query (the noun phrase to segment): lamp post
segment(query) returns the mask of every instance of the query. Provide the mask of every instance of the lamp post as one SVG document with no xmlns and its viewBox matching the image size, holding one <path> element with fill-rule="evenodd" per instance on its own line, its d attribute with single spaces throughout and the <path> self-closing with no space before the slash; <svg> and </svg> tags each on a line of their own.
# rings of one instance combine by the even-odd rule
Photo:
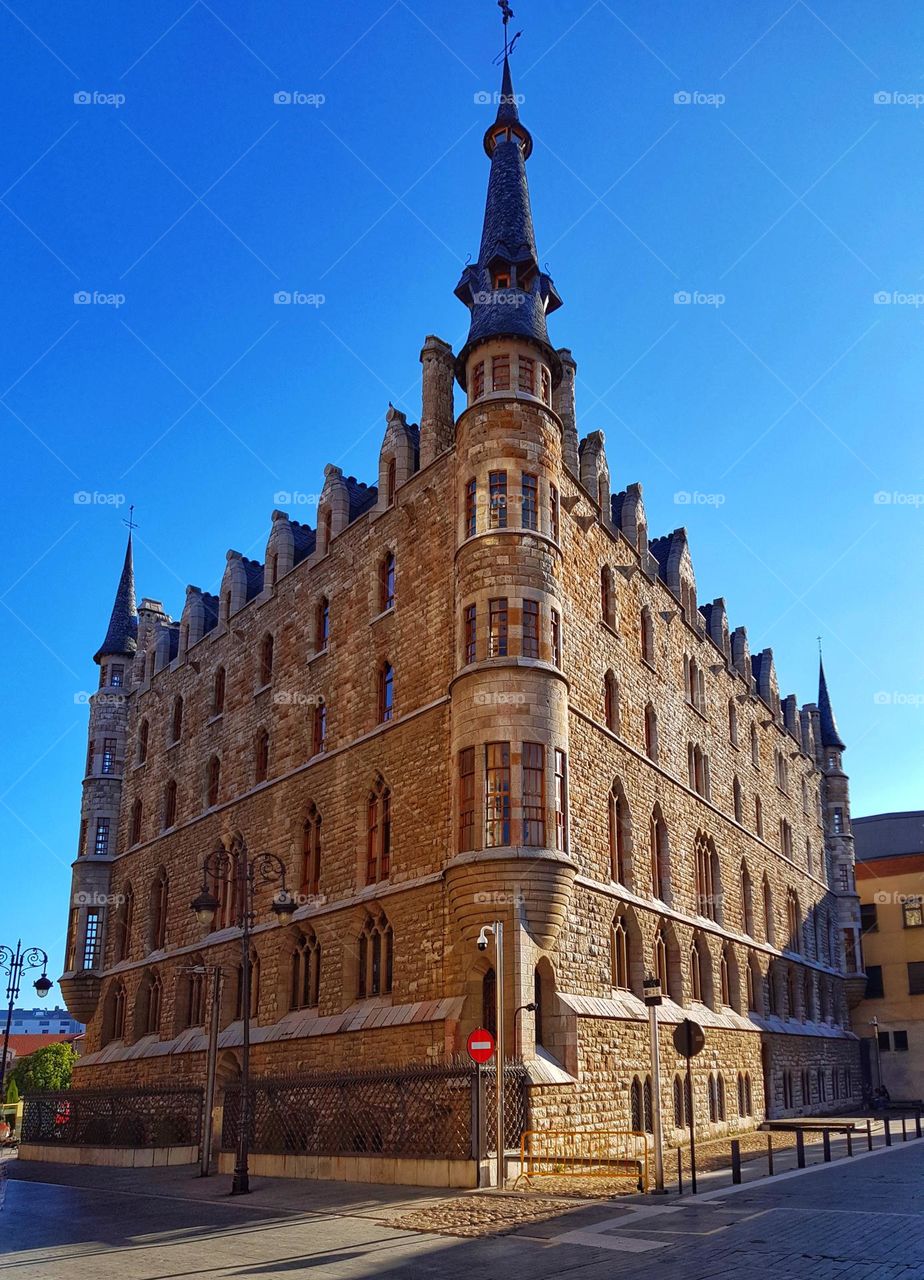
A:
<svg viewBox="0 0 924 1280">
<path fill-rule="evenodd" d="M 869 1024 L 873 1029 L 873 1041 L 875 1050 L 877 1083 L 877 1088 L 883 1088 L 882 1070 L 881 1047 L 879 1039 L 879 1021 L 876 1015 L 871 1020 Z"/>
<path fill-rule="evenodd" d="M 650 974 L 643 980 L 644 998 L 649 1014 L 650 1047 L 652 1070 L 652 1123 L 654 1142 L 655 1180 L 655 1189 L 657 1193 L 664 1193 L 663 1146 L 663 1137 L 661 1113 L 660 1064 L 657 1012 L 657 1007 L 662 1004 L 662 993 L 660 979 Z"/>
<path fill-rule="evenodd" d="M 254 921 L 254 892 L 257 884 L 281 883 L 281 888 L 272 901 L 272 910 L 281 919 L 290 918 L 297 904 L 287 888 L 285 863 L 275 854 L 265 852 L 248 859 L 246 847 L 241 843 L 230 852 L 223 849 L 215 850 L 203 859 L 203 881 L 200 893 L 190 905 L 200 924 L 210 931 L 220 904 L 211 887 L 222 883 L 229 886 L 236 915 L 235 923 L 241 931 L 241 998 L 242 1030 L 241 1083 L 237 1158 L 232 1181 L 231 1195 L 249 1193 L 250 1055 L 251 982 L 250 948 L 251 932 Z"/>
<path fill-rule="evenodd" d="M 3 1097 L 8 1054 L 8 1045 L 14 1004 L 19 995 L 23 972 L 41 967 L 42 973 L 33 985 L 38 995 L 43 999 L 52 988 L 53 984 L 47 977 L 48 956 L 43 949 L 35 947 L 24 949 L 18 939 L 15 951 L 8 946 L 0 945 L 0 971 L 9 975 L 6 991 L 8 1006 L 4 1033 L 2 1061 L 0 1061 L 0 1102 Z"/>
</svg>

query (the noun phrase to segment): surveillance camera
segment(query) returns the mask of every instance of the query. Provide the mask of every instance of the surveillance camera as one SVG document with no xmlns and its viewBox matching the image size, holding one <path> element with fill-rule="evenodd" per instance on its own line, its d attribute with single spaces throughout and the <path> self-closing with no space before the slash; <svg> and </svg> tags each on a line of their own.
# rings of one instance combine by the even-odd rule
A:
<svg viewBox="0 0 924 1280">
<path fill-rule="evenodd" d="M 488 947 L 487 932 L 486 928 L 483 927 L 481 930 L 477 940 L 477 946 L 480 951 L 486 951 Z"/>
</svg>

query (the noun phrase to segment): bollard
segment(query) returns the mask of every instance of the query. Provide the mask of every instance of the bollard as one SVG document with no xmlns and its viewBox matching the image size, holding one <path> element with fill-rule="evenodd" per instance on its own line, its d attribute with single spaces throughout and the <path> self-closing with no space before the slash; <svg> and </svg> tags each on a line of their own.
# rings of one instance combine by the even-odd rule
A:
<svg viewBox="0 0 924 1280">
<path fill-rule="evenodd" d="M 867 1117 L 867 1134 L 868 1150 L 873 1151 L 873 1142 L 871 1124 L 871 1120 Z"/>
<path fill-rule="evenodd" d="M 891 1147 L 892 1145 L 892 1137 L 889 1118 L 884 1115 L 883 1124 L 884 1122 L 885 1142 L 886 1146 Z"/>
<path fill-rule="evenodd" d="M 907 1142 L 906 1119 L 904 1113 L 901 1118 L 902 1132 L 902 1142 Z"/>
<path fill-rule="evenodd" d="M 741 1167 L 740 1141 L 736 1140 L 732 1140 L 731 1145 L 732 1175 L 733 1184 L 740 1184 L 742 1180 Z"/>
<path fill-rule="evenodd" d="M 853 1154 L 852 1141 L 852 1130 L 848 1129 L 846 1137 L 847 1137 L 847 1156 L 851 1158 Z"/>
<path fill-rule="evenodd" d="M 677 1150 L 677 1175 L 678 1195 L 683 1195 L 682 1161 L 682 1149 L 678 1147 Z"/>
<path fill-rule="evenodd" d="M 772 1134 L 768 1133 L 767 1141 L 768 1169 L 768 1176 L 773 1176 L 774 1172 L 774 1155 L 772 1141 Z"/>
<path fill-rule="evenodd" d="M 830 1130 L 824 1128 L 823 1133 L 823 1154 L 824 1162 L 829 1163 L 831 1162 Z"/>
<path fill-rule="evenodd" d="M 797 1130 L 796 1135 L 797 1168 L 806 1168 L 804 1133 L 801 1130 Z"/>
</svg>

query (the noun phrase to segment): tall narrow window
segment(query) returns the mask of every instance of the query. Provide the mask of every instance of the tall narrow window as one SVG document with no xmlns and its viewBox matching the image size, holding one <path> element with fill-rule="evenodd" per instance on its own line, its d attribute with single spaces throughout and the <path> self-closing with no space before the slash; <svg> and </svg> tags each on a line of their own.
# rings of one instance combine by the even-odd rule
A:
<svg viewBox="0 0 924 1280">
<path fill-rule="evenodd" d="M 522 609 L 522 656 L 531 659 L 538 659 L 540 655 L 540 625 L 539 604 L 536 600 L 523 600 Z"/>
<path fill-rule="evenodd" d="M 765 872 L 762 887 L 765 940 L 772 945 L 775 941 L 775 931 L 772 892 L 769 881 Z"/>
<path fill-rule="evenodd" d="M 394 708 L 394 673 L 392 664 L 385 662 L 379 672 L 378 706 L 379 722 L 387 722 L 392 720 Z"/>
<path fill-rule="evenodd" d="M 751 878 L 746 864 L 742 862 L 740 872 L 741 911 L 743 930 L 748 936 L 754 937 L 753 888 Z"/>
<path fill-rule="evenodd" d="M 544 364 L 540 366 L 541 378 L 541 395 L 544 402 L 549 405 L 551 404 L 551 379 L 549 371 Z"/>
<path fill-rule="evenodd" d="M 329 643 L 330 625 L 330 605 L 329 600 L 326 596 L 322 596 L 316 605 L 315 628 L 315 650 L 319 653 L 326 651 Z"/>
<path fill-rule="evenodd" d="M 97 818 L 94 843 L 94 854 L 102 856 L 107 855 L 109 851 L 110 819 L 106 817 Z"/>
<path fill-rule="evenodd" d="M 605 722 L 608 729 L 614 733 L 619 733 L 620 725 L 619 702 L 619 688 L 617 679 L 614 672 L 610 670 L 604 676 L 604 702 Z"/>
<path fill-rule="evenodd" d="M 694 844 L 694 864 L 697 911 L 699 915 L 718 922 L 720 889 L 719 880 L 719 861 L 713 842 L 702 832 L 698 832 Z"/>
<path fill-rule="evenodd" d="M 179 742 L 182 735 L 183 717 L 183 697 L 177 696 L 174 701 L 171 724 L 171 743 Z"/>
<path fill-rule="evenodd" d="M 608 626 L 613 626 L 615 621 L 614 587 L 612 570 L 607 564 L 601 567 L 600 578 L 601 604 L 601 618 Z"/>
<path fill-rule="evenodd" d="M 646 708 L 644 720 L 645 734 L 645 748 L 646 754 L 652 761 L 658 762 L 658 736 L 657 717 L 653 707 L 649 704 Z"/>
<path fill-rule="evenodd" d="M 115 772 L 116 756 L 116 738 L 107 737 L 103 739 L 103 746 L 100 771 L 102 775 L 110 775 Z"/>
<path fill-rule="evenodd" d="M 620 989 L 630 989 L 629 945 L 628 932 L 624 916 L 617 914 L 614 918 L 611 930 L 612 968 L 611 980 L 612 985 Z"/>
<path fill-rule="evenodd" d="M 609 799 L 609 829 L 612 879 L 618 883 L 628 885 L 629 862 L 631 847 L 631 817 L 627 801 L 621 784 L 617 778 L 611 789 Z"/>
<path fill-rule="evenodd" d="M 670 995 L 668 948 L 667 937 L 663 926 L 659 926 L 655 934 L 653 952 L 654 971 L 659 981 L 663 994 Z"/>
<path fill-rule="evenodd" d="M 738 719 L 737 710 L 734 699 L 730 698 L 728 701 L 728 730 L 730 743 L 734 746 L 738 746 Z"/>
<path fill-rule="evenodd" d="M 302 892 L 309 897 L 316 897 L 320 890 L 321 844 L 321 815 L 312 802 L 308 807 L 307 815 L 303 828 L 302 861 Z"/>
<path fill-rule="evenodd" d="M 560 541 L 560 495 L 557 486 L 551 484 L 550 489 L 550 533 L 553 540 L 557 543 Z"/>
<path fill-rule="evenodd" d="M 735 820 L 739 823 L 743 823 L 743 797 L 741 785 L 736 774 L 733 779 L 733 804 Z"/>
<path fill-rule="evenodd" d="M 567 755 L 563 750 L 555 749 L 555 808 L 556 850 L 568 852 L 569 842 Z"/>
<path fill-rule="evenodd" d="M 273 672 L 274 650 L 274 637 L 268 633 L 263 637 L 260 648 L 259 665 L 259 683 L 261 687 L 270 683 Z"/>
<path fill-rule="evenodd" d="M 477 482 L 475 478 L 471 478 L 467 483 L 465 493 L 465 521 L 466 537 L 473 537 L 477 531 Z"/>
<path fill-rule="evenodd" d="M 459 829 L 458 844 L 459 852 L 468 852 L 475 849 L 475 749 L 471 747 L 459 751 Z"/>
<path fill-rule="evenodd" d="M 464 613 L 464 660 L 467 665 L 477 660 L 477 606 L 473 604 L 466 607 Z"/>
<path fill-rule="evenodd" d="M 312 755 L 317 755 L 325 751 L 326 747 L 327 727 L 327 705 L 325 700 L 319 697 L 314 709 L 312 721 Z"/>
<path fill-rule="evenodd" d="M 731 1006 L 731 991 L 730 976 L 729 955 L 728 946 L 723 946 L 720 959 L 720 999 L 723 1006 Z"/>
<path fill-rule="evenodd" d="M 169 882 L 166 870 L 160 867 L 153 885 L 151 899 L 151 928 L 150 941 L 152 950 L 158 950 L 163 948 L 166 942 L 169 887 Z"/>
<path fill-rule="evenodd" d="M 92 910 L 87 912 L 86 919 L 85 939 L 82 968 L 87 970 L 95 968 L 98 962 L 99 956 L 100 926 L 100 916 L 98 911 Z"/>
<path fill-rule="evenodd" d="M 489 475 L 489 500 L 490 528 L 507 528 L 507 471 L 491 471 Z"/>
<path fill-rule="evenodd" d="M 759 767 L 759 738 L 756 725 L 752 722 L 750 729 L 750 744 L 752 764 L 756 767 Z"/>
<path fill-rule="evenodd" d="M 541 744 L 528 742 L 523 744 L 522 753 L 522 794 L 523 842 L 524 846 L 539 847 L 545 845 L 545 747 Z"/>
<path fill-rule="evenodd" d="M 206 807 L 211 808 L 218 804 L 220 788 L 220 774 L 221 770 L 220 759 L 216 756 L 212 756 L 208 763 L 206 773 Z"/>
<path fill-rule="evenodd" d="M 653 665 L 655 657 L 654 634 L 654 626 L 650 610 L 646 605 L 642 610 L 640 620 L 640 645 L 642 660 Z"/>
<path fill-rule="evenodd" d="M 758 837 L 762 838 L 764 833 L 763 826 L 763 808 L 760 796 L 755 796 L 755 831 Z"/>
<path fill-rule="evenodd" d="M 508 603 L 506 598 L 490 599 L 489 604 L 488 653 L 489 658 L 508 656 Z"/>
<path fill-rule="evenodd" d="M 379 776 L 367 800 L 367 883 L 371 884 L 388 879 L 390 872 L 391 824 L 391 793 L 383 779 Z"/>
<path fill-rule="evenodd" d="M 163 820 L 163 825 L 164 829 L 170 829 L 175 825 L 177 814 L 177 785 L 175 779 L 170 779 L 166 785 L 164 795 Z"/>
<path fill-rule="evenodd" d="M 551 637 L 552 661 L 556 667 L 561 668 L 562 664 L 562 650 L 561 617 L 560 613 L 556 609 L 551 609 Z"/>
<path fill-rule="evenodd" d="M 509 390 L 511 385 L 510 376 L 510 355 L 494 356 L 492 364 L 493 391 Z"/>
<path fill-rule="evenodd" d="M 148 755 L 149 733 L 149 723 L 147 719 L 144 719 L 139 726 L 138 739 L 137 762 L 140 765 L 145 763 Z"/>
<path fill-rule="evenodd" d="M 472 374 L 472 396 L 473 400 L 479 399 L 484 395 L 485 385 L 485 368 L 484 361 L 480 361 L 474 366 Z"/>
<path fill-rule="evenodd" d="M 670 893 L 668 857 L 668 841 L 667 828 L 660 807 L 655 805 L 650 821 L 650 842 L 651 880 L 653 896 L 663 901 L 667 901 Z"/>
<path fill-rule="evenodd" d="M 502 847 L 511 844 L 510 817 L 510 747 L 508 742 L 486 744 L 485 752 L 485 847 Z"/>
<path fill-rule="evenodd" d="M 358 940 L 358 998 L 362 999 L 390 993 L 392 988 L 393 960 L 393 936 L 391 927 L 384 915 L 375 920 L 370 916 L 363 927 Z"/>
<path fill-rule="evenodd" d="M 534 474 L 523 472 L 521 478 L 521 523 L 524 529 L 538 530 L 538 477 Z"/>
<path fill-rule="evenodd" d="M 137 798 L 132 805 L 130 827 L 130 844 L 134 845 L 140 842 L 141 836 L 143 812 L 143 804 L 141 798 Z"/>
<path fill-rule="evenodd" d="M 265 729 L 258 732 L 255 742 L 254 760 L 255 783 L 261 783 L 267 780 L 269 768 L 269 760 L 270 744 L 269 733 Z"/>
<path fill-rule="evenodd" d="M 117 961 L 125 960 L 130 956 L 133 926 L 134 906 L 134 893 L 130 882 L 124 889 L 117 922 L 116 948 L 115 953 Z"/>
<path fill-rule="evenodd" d="M 223 714 L 225 702 L 226 680 L 226 672 L 224 666 L 219 666 L 216 671 L 213 679 L 212 700 L 212 716 L 215 717 Z"/>
<path fill-rule="evenodd" d="M 380 564 L 379 601 L 379 609 L 381 613 L 394 607 L 395 599 L 395 585 L 396 559 L 394 553 L 390 551 L 385 554 Z"/>
<path fill-rule="evenodd" d="M 519 390 L 523 391 L 529 394 L 535 394 L 535 359 L 520 356 L 518 360 L 518 380 Z"/>
<path fill-rule="evenodd" d="M 319 1002 L 319 988 L 321 953 L 321 946 L 312 929 L 300 935 L 294 945 L 291 960 L 291 976 L 290 1009 L 295 1010 L 316 1007 Z"/>
</svg>

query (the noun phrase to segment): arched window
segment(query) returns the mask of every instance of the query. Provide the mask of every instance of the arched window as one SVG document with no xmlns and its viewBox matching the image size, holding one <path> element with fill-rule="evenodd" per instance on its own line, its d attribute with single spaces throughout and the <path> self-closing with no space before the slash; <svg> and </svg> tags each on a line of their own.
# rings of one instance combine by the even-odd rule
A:
<svg viewBox="0 0 924 1280">
<path fill-rule="evenodd" d="M 140 1025 L 141 1033 L 146 1035 L 159 1033 L 161 1016 L 162 1000 L 162 984 L 158 974 L 154 973 L 146 976 L 141 993 L 140 1012 Z"/>
<path fill-rule="evenodd" d="M 267 632 L 263 637 L 260 645 L 259 658 L 259 687 L 267 686 L 272 681 L 274 657 L 274 636 Z"/>
<path fill-rule="evenodd" d="M 695 889 L 698 914 L 719 923 L 721 891 L 719 858 L 713 841 L 701 831 L 697 833 L 694 845 L 695 873 Z"/>
<path fill-rule="evenodd" d="M 604 678 L 604 699 L 605 721 L 607 728 L 614 733 L 620 733 L 619 687 L 618 681 L 613 671 L 609 669 Z"/>
<path fill-rule="evenodd" d="M 171 743 L 175 743 L 180 741 L 182 735 L 183 717 L 183 700 L 182 696 L 178 696 L 174 699 L 171 723 Z"/>
<path fill-rule="evenodd" d="M 496 1036 L 497 1021 L 496 1014 L 496 975 L 493 966 L 485 972 L 482 981 L 482 1003 L 481 1026 L 490 1032 L 492 1036 Z"/>
<path fill-rule="evenodd" d="M 608 565 L 604 565 L 601 569 L 600 579 L 601 585 L 601 617 L 604 623 L 611 627 L 615 627 L 615 611 L 614 582 L 612 569 Z"/>
<path fill-rule="evenodd" d="M 249 961 L 250 977 L 250 1017 L 255 1020 L 259 1017 L 261 978 L 261 964 L 259 955 L 255 948 L 251 948 Z M 237 970 L 235 1016 L 238 1021 L 243 1017 L 244 999 L 244 985 L 243 966 L 239 963 Z"/>
<path fill-rule="evenodd" d="M 382 914 L 379 918 L 368 917 L 360 933 L 358 943 L 358 998 L 362 999 L 390 993 L 392 988 L 393 953 L 393 936 L 391 926 Z"/>
<path fill-rule="evenodd" d="M 794 888 L 788 888 L 787 893 L 786 907 L 787 913 L 787 945 L 790 950 L 800 953 L 802 949 L 801 940 L 801 913 L 798 895 Z"/>
<path fill-rule="evenodd" d="M 665 902 L 669 901 L 670 893 L 668 838 L 667 828 L 659 805 L 655 805 L 649 823 L 651 884 L 653 896 Z"/>
<path fill-rule="evenodd" d="M 709 1121 L 712 1123 L 717 1123 L 719 1119 L 718 1090 L 717 1083 L 717 1078 L 715 1074 L 710 1072 L 708 1078 L 707 1086 L 708 1098 L 708 1109 Z"/>
<path fill-rule="evenodd" d="M 791 860 L 793 852 L 792 843 L 792 829 L 790 824 L 785 818 L 781 818 L 780 823 L 780 847 L 782 855 Z"/>
<path fill-rule="evenodd" d="M 647 1075 L 643 1087 L 643 1106 L 644 1126 L 646 1133 L 653 1133 L 653 1106 L 652 1079 L 650 1075 Z"/>
<path fill-rule="evenodd" d="M 805 969 L 803 973 L 802 1008 L 802 1017 L 804 1021 L 816 1021 L 815 1015 L 814 986 L 811 970 Z"/>
<path fill-rule="evenodd" d="M 213 678 L 212 701 L 212 716 L 215 717 L 222 715 L 224 710 L 226 683 L 226 671 L 223 666 L 219 666 L 216 670 Z"/>
<path fill-rule="evenodd" d="M 751 956 L 748 960 L 745 971 L 746 979 L 746 995 L 748 1012 L 759 1013 L 758 1002 L 758 992 L 760 985 L 760 974 L 755 957 Z"/>
<path fill-rule="evenodd" d="M 733 780 L 733 797 L 734 815 L 735 819 L 739 824 L 743 823 L 743 798 L 741 784 L 736 774 Z"/>
<path fill-rule="evenodd" d="M 149 720 L 143 719 L 140 724 L 138 733 L 137 750 L 137 763 L 140 765 L 146 762 L 148 752 L 149 736 Z"/>
<path fill-rule="evenodd" d="M 806 868 L 810 876 L 814 874 L 814 862 L 812 846 L 809 838 L 806 838 L 805 845 Z"/>
<path fill-rule="evenodd" d="M 379 775 L 367 799 L 367 833 L 366 852 L 367 856 L 366 883 L 370 884 L 387 880 L 390 873 L 391 818 L 391 798 L 390 789 Z"/>
<path fill-rule="evenodd" d="M 662 924 L 656 931 L 653 946 L 653 964 L 654 974 L 658 978 L 663 994 L 671 995 L 670 972 L 667 932 Z"/>
<path fill-rule="evenodd" d="M 327 650 L 329 641 L 330 615 L 330 608 L 329 599 L 323 595 L 317 602 L 315 610 L 315 650 L 318 654 Z"/>
<path fill-rule="evenodd" d="M 646 605 L 642 609 L 640 617 L 640 646 L 642 659 L 653 666 L 655 658 L 654 626 L 650 608 Z"/>
<path fill-rule="evenodd" d="M 262 729 L 257 734 L 254 747 L 254 770 L 255 782 L 259 784 L 267 780 L 269 769 L 270 743 L 269 733 L 266 729 Z"/>
<path fill-rule="evenodd" d="M 123 889 L 117 917 L 117 923 L 115 957 L 118 962 L 129 958 L 131 951 L 131 947 L 134 912 L 134 892 L 130 882 Z"/>
<path fill-rule="evenodd" d="M 177 1027 L 181 1029 L 202 1026 L 205 1021 L 206 995 L 206 976 L 201 958 L 195 958 L 185 973 L 181 973 L 177 989 L 176 1004 Z"/>
<path fill-rule="evenodd" d="M 322 696 L 318 696 L 314 707 L 312 719 L 312 741 L 311 752 L 313 756 L 322 753 L 326 750 L 327 724 L 327 702 Z"/>
<path fill-rule="evenodd" d="M 634 1076 L 630 1088 L 630 1127 L 632 1131 L 638 1133 L 642 1132 L 644 1119 L 642 1082 L 638 1076 Z"/>
<path fill-rule="evenodd" d="M 689 953 L 690 967 L 691 996 L 694 1001 L 704 1002 L 703 975 L 703 963 L 698 939 L 694 938 L 691 944 Z"/>
<path fill-rule="evenodd" d="M 396 557 L 392 551 L 387 551 L 380 562 L 379 571 L 379 612 L 384 612 L 394 607 L 395 597 Z"/>
<path fill-rule="evenodd" d="M 292 1010 L 316 1007 L 319 1002 L 319 993 L 321 950 L 320 944 L 313 930 L 300 934 L 293 948 L 291 959 L 291 975 L 290 1006 Z"/>
<path fill-rule="evenodd" d="M 755 796 L 755 831 L 758 837 L 763 838 L 763 808 L 760 796 Z"/>
<path fill-rule="evenodd" d="M 630 947 L 628 931 L 625 918 L 622 914 L 616 913 L 611 928 L 612 966 L 611 982 L 614 987 L 626 990 L 630 989 Z"/>
<path fill-rule="evenodd" d="M 737 708 L 733 697 L 728 700 L 728 728 L 729 740 L 732 745 L 737 747 L 738 743 L 738 717 Z"/>
<path fill-rule="evenodd" d="M 684 1087 L 682 1078 L 679 1074 L 675 1074 L 673 1081 L 673 1097 L 674 1129 L 680 1129 L 686 1127 L 686 1119 L 684 1109 Z"/>
<path fill-rule="evenodd" d="M 775 963 L 771 963 L 768 969 L 766 981 L 766 1006 L 768 1014 L 776 1016 L 780 1014 L 780 1008 L 778 984 L 778 969 Z"/>
<path fill-rule="evenodd" d="M 759 767 L 759 738 L 756 724 L 752 722 L 750 728 L 750 746 L 752 763 L 755 767 Z"/>
<path fill-rule="evenodd" d="M 716 1096 L 718 1121 L 726 1121 L 726 1094 L 725 1083 L 723 1074 L 718 1073 L 716 1079 Z"/>
<path fill-rule="evenodd" d="M 749 936 L 754 937 L 754 918 L 753 887 L 751 877 L 746 863 L 742 861 L 740 871 L 741 912 L 743 932 Z"/>
<path fill-rule="evenodd" d="M 150 949 L 154 951 L 162 949 L 166 944 L 169 889 L 169 881 L 165 867 L 161 867 L 156 875 L 152 886 L 150 902 Z"/>
<path fill-rule="evenodd" d="M 206 807 L 211 808 L 219 803 L 221 765 L 218 756 L 211 756 L 206 768 Z"/>
<path fill-rule="evenodd" d="M 730 1007 L 732 1003 L 730 955 L 729 949 L 726 943 L 721 950 L 719 974 L 720 978 L 720 1001 L 722 1005 Z"/>
<path fill-rule="evenodd" d="M 748 1115 L 745 1087 L 745 1078 L 744 1073 L 739 1071 L 737 1075 L 737 1094 L 738 1112 L 740 1116 L 744 1117 Z"/>
<path fill-rule="evenodd" d="M 819 1102 L 823 1103 L 827 1101 L 827 1089 L 825 1073 L 823 1068 L 819 1067 L 816 1072 L 817 1090 Z"/>
<path fill-rule="evenodd" d="M 394 713 L 394 671 L 390 663 L 386 662 L 379 668 L 378 681 L 378 719 L 380 723 L 391 721 Z"/>
<path fill-rule="evenodd" d="M 612 785 L 609 800 L 609 817 L 611 868 L 612 879 L 618 883 L 628 886 L 631 863 L 631 842 L 632 828 L 631 815 L 621 781 L 617 778 Z"/>
<path fill-rule="evenodd" d="M 126 1008 L 126 990 L 123 982 L 119 981 L 115 985 L 112 995 L 112 1011 L 111 1034 L 109 1039 L 119 1040 L 124 1038 L 125 1034 Z"/>
<path fill-rule="evenodd" d="M 646 706 L 644 718 L 645 738 L 645 748 L 646 754 L 652 761 L 657 762 L 658 758 L 658 734 L 657 717 L 653 707 L 650 703 Z"/>
<path fill-rule="evenodd" d="M 765 940 L 771 944 L 775 944 L 775 927 L 772 895 L 772 891 L 767 874 L 763 875 L 762 890 Z"/>
<path fill-rule="evenodd" d="M 163 829 L 167 830 L 175 826 L 177 815 L 177 785 L 175 779 L 169 779 L 165 787 L 163 810 Z"/>
<path fill-rule="evenodd" d="M 309 803 L 303 830 L 301 886 L 302 893 L 310 897 L 317 896 L 320 890 L 321 844 L 321 816 L 314 804 Z"/>
<path fill-rule="evenodd" d="M 785 977 L 786 1003 L 785 1016 L 790 1019 L 795 1019 L 797 1013 L 796 994 L 796 986 L 794 970 L 792 966 L 788 966 L 786 970 Z"/>
<path fill-rule="evenodd" d="M 136 798 L 132 805 L 131 814 L 129 844 L 134 845 L 140 842 L 141 838 L 143 814 L 143 804 L 141 798 Z"/>
</svg>

